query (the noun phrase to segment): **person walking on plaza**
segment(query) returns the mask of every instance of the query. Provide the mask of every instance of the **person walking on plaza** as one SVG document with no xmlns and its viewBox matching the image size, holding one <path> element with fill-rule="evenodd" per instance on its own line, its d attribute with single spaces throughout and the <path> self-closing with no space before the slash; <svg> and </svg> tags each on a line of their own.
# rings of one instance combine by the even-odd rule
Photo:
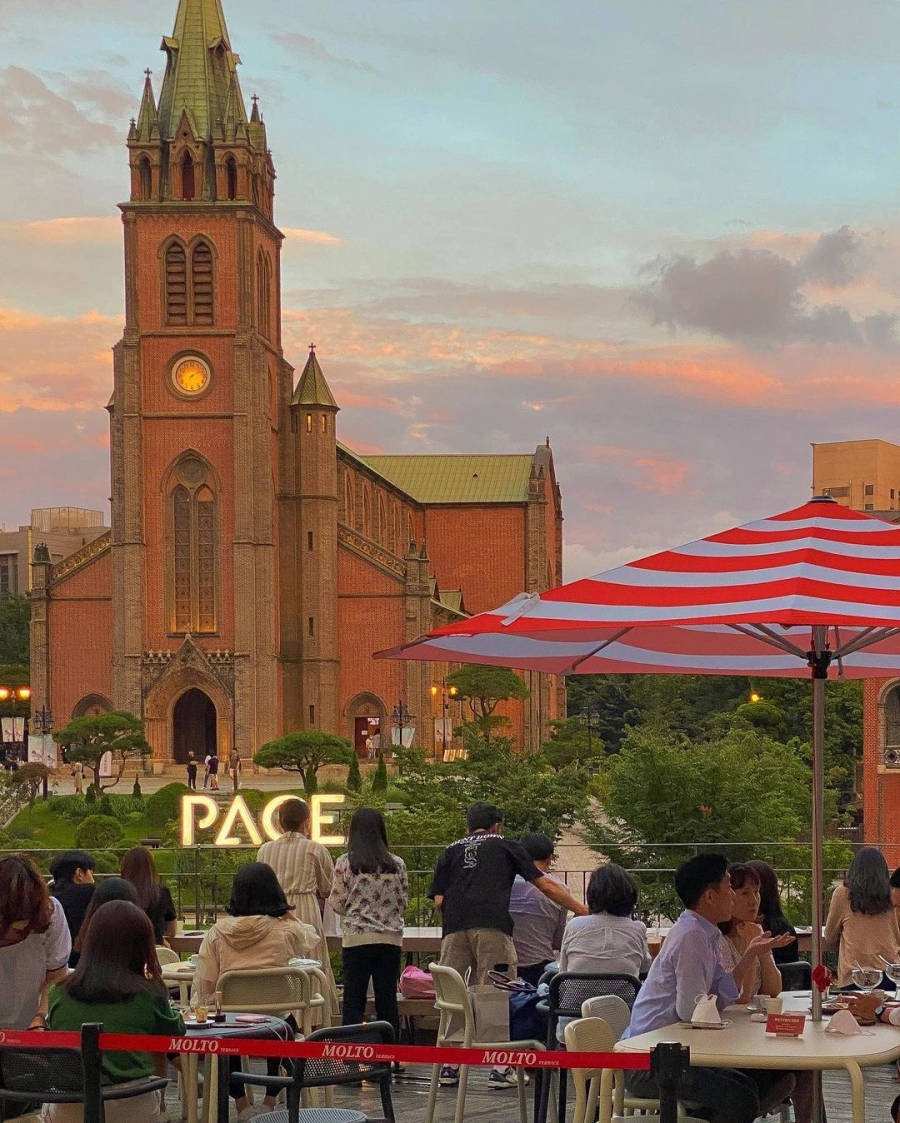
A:
<svg viewBox="0 0 900 1123">
<path fill-rule="evenodd" d="M 310 954 L 319 961 L 328 982 L 327 998 L 334 1015 L 340 1010 L 322 917 L 322 907 L 332 891 L 334 875 L 333 862 L 326 848 L 319 843 L 311 840 L 311 819 L 309 806 L 297 797 L 284 801 L 279 810 L 279 821 L 283 833 L 280 838 L 264 843 L 258 851 L 258 861 L 266 863 L 272 868 L 298 920 L 315 928 L 318 938 L 317 947 Z"/>
<path fill-rule="evenodd" d="M 83 763 L 77 762 L 72 765 L 71 771 L 74 787 L 74 794 L 79 795 L 83 794 Z"/>
<path fill-rule="evenodd" d="M 207 765 L 209 778 L 209 789 L 213 791 L 219 791 L 219 785 L 218 781 L 219 759 L 217 750 L 213 750 L 212 754 L 208 757 L 208 761 Z"/>
<path fill-rule="evenodd" d="M 571 896 L 563 886 L 536 867 L 532 857 L 519 842 L 504 838 L 501 833 L 502 815 L 496 805 L 480 802 L 472 805 L 467 812 L 467 836 L 451 843 L 438 860 L 428 892 L 441 914 L 443 935 L 439 962 L 456 970 L 464 977 L 471 971 L 470 984 L 483 984 L 492 969 L 503 964 L 510 975 L 516 976 L 518 965 L 516 950 L 512 939 L 513 923 L 509 910 L 510 894 L 515 877 L 519 875 L 555 903 L 579 915 L 587 915 L 587 908 Z M 493 1087 L 516 1087 L 513 1068 L 493 1069 L 488 1080 Z M 440 1076 L 441 1085 L 458 1083 L 458 1068 L 443 1065 Z"/>
<path fill-rule="evenodd" d="M 236 748 L 232 748 L 229 757 L 228 765 L 233 785 L 233 792 L 239 791 L 239 781 L 242 765 L 240 754 Z"/>
<path fill-rule="evenodd" d="M 191 749 L 188 753 L 186 765 L 187 775 L 187 782 L 189 789 L 196 790 L 197 766 L 197 761 L 194 753 Z"/>
<path fill-rule="evenodd" d="M 342 1023 L 346 1025 L 362 1023 L 370 979 L 373 987 L 376 1017 L 391 1024 L 399 1041 L 399 1020 L 397 1004 L 397 983 L 399 979 L 405 908 L 408 902 L 408 883 L 406 867 L 402 859 L 389 851 L 384 818 L 375 808 L 361 807 L 354 812 L 349 825 L 348 852 L 337 859 L 334 870 L 334 885 L 329 900 L 335 911 L 343 916 L 342 948 L 344 993 Z"/>
</svg>

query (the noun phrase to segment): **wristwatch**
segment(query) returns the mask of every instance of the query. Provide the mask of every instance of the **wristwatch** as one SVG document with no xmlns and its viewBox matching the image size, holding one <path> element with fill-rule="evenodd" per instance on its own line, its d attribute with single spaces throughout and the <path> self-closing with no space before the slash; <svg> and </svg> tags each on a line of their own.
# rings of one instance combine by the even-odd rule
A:
<svg viewBox="0 0 900 1123">
<path fill-rule="evenodd" d="M 874 1015 L 876 1022 L 881 1022 L 883 1013 L 887 1008 L 885 1004 L 883 1004 L 875 1008 Z"/>
</svg>

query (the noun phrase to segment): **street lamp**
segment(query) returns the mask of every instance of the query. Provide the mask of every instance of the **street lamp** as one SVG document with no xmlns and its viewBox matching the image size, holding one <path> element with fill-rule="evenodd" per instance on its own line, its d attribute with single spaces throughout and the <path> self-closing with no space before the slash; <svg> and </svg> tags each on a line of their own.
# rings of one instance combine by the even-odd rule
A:
<svg viewBox="0 0 900 1123">
<path fill-rule="evenodd" d="M 404 748 L 403 735 L 404 727 L 411 725 L 413 716 L 401 699 L 394 707 L 392 711 L 391 718 L 392 723 L 398 727 L 398 739 L 400 748 Z"/>
<path fill-rule="evenodd" d="M 602 714 L 600 710 L 589 706 L 578 715 L 580 722 L 586 731 L 588 740 L 588 750 L 589 756 L 592 756 L 592 733 L 599 731 Z"/>
<path fill-rule="evenodd" d="M 27 744 L 27 718 L 22 717 L 22 726 L 23 734 L 21 743 L 16 736 L 16 710 L 28 703 L 31 697 L 31 690 L 29 686 L 11 687 L 0 685 L 0 707 L 9 707 L 9 711 L 5 716 L 10 723 L 7 727 L 10 734 L 9 741 L 11 745 Z M 0 730 L 0 741 L 6 742 L 4 734 L 7 730 Z M 3 723 L 3 716 L 0 716 L 0 727 Z M 21 755 L 16 749 L 16 756 Z"/>
<path fill-rule="evenodd" d="M 31 718 L 31 725 L 41 736 L 41 758 L 45 768 L 49 768 L 46 740 L 51 731 L 53 724 L 53 716 L 51 710 L 43 705 L 40 710 L 34 711 Z M 42 780 L 43 799 L 48 799 L 48 776 L 45 770 Z M 56 751 L 54 747 L 54 766 L 56 763 Z"/>
<path fill-rule="evenodd" d="M 754 704 L 761 702 L 763 699 L 762 695 L 756 691 L 751 691 L 749 697 L 749 701 Z"/>
<path fill-rule="evenodd" d="M 442 745 L 442 756 L 446 756 L 448 739 L 447 734 L 448 711 L 450 699 L 462 701 L 458 697 L 460 692 L 458 687 L 454 685 L 448 685 L 446 678 L 442 678 L 439 683 L 433 683 L 430 688 L 431 698 L 435 699 L 440 692 L 441 697 L 442 717 L 441 739 Z"/>
</svg>

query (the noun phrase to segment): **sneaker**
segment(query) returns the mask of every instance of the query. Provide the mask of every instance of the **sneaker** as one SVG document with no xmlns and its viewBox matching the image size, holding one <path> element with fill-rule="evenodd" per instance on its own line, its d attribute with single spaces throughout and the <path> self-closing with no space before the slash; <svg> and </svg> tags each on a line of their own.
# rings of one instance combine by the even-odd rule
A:
<svg viewBox="0 0 900 1123">
<path fill-rule="evenodd" d="M 500 1068 L 493 1068 L 489 1075 L 488 1083 L 491 1088 L 508 1088 L 517 1086 L 517 1082 L 515 1069 L 511 1066 Z"/>
<path fill-rule="evenodd" d="M 441 1067 L 439 1077 L 439 1086 L 456 1086 L 459 1082 L 459 1066 L 445 1065 Z"/>
</svg>

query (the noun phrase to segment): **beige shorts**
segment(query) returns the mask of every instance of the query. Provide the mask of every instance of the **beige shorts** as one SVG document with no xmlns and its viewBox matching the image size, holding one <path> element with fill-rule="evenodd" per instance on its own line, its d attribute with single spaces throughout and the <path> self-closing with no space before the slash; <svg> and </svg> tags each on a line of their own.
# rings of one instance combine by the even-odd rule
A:
<svg viewBox="0 0 900 1123">
<path fill-rule="evenodd" d="M 499 964 L 507 964 L 507 973 L 514 978 L 517 973 L 517 957 L 512 938 L 499 930 L 483 928 L 473 928 L 455 932 L 443 937 L 441 947 L 440 964 L 455 969 L 465 978 L 467 970 L 471 969 L 470 985 L 486 983 L 489 972 Z"/>
</svg>

